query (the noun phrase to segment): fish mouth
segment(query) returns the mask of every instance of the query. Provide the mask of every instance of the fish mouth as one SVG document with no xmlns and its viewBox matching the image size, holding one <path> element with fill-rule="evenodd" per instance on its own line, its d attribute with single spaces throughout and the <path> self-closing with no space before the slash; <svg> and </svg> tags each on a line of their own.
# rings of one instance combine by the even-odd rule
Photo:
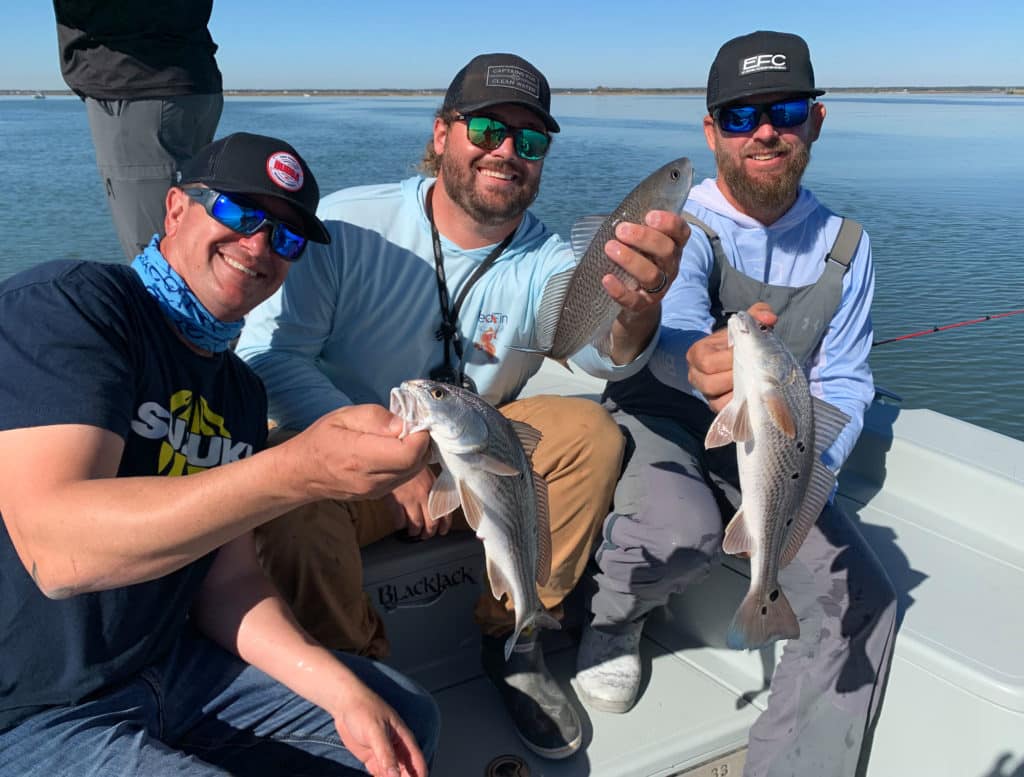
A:
<svg viewBox="0 0 1024 777">
<path fill-rule="evenodd" d="M 413 420 L 415 401 L 406 390 L 400 387 L 391 388 L 390 396 L 389 409 L 391 413 L 402 419 L 402 429 L 398 439 L 403 439 L 417 430 L 413 426 Z"/>
<path fill-rule="evenodd" d="M 735 335 L 748 335 L 750 331 L 752 320 L 750 315 L 745 311 L 738 311 L 729 318 L 727 329 L 728 343 L 730 347 L 735 347 Z"/>
<path fill-rule="evenodd" d="M 402 439 L 417 432 L 430 429 L 430 425 L 423 418 L 417 423 L 417 409 L 420 405 L 415 388 L 424 381 L 406 381 L 400 386 L 391 389 L 389 400 L 389 411 L 403 421 L 403 427 L 398 439 Z"/>
</svg>

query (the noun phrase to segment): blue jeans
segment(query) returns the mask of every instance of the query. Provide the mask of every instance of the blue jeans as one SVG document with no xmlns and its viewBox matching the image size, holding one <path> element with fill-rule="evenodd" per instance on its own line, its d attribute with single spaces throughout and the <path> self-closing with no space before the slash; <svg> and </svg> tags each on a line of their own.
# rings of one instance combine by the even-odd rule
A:
<svg viewBox="0 0 1024 777">
<path fill-rule="evenodd" d="M 342 744 L 330 715 L 195 632 L 187 630 L 169 655 L 129 681 L 73 705 L 46 709 L 0 734 L 0 774 L 24 777 L 118 777 L 122 775 L 208 777 L 233 774 L 255 776 L 365 775 L 362 765 Z M 439 736 L 440 713 L 432 697 L 415 683 L 384 664 L 340 652 L 336 656 L 366 684 L 394 708 L 414 734 L 429 764 L 433 757 Z"/>
</svg>

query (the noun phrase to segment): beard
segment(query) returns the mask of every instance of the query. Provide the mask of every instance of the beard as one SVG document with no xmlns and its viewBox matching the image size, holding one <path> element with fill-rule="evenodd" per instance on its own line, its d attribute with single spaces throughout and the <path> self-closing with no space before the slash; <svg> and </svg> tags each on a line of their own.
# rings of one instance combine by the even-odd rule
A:
<svg viewBox="0 0 1024 777">
<path fill-rule="evenodd" d="M 754 177 L 743 169 L 742 160 L 736 160 L 725 152 L 721 146 L 716 147 L 715 154 L 718 175 L 722 177 L 732 195 L 744 210 L 756 213 L 771 212 L 780 214 L 789 208 L 795 200 L 802 177 L 810 161 L 810 149 L 808 145 L 795 146 L 780 140 L 770 146 L 759 146 L 763 151 L 787 150 L 791 152 L 784 170 L 776 175 Z"/>
<path fill-rule="evenodd" d="M 439 175 L 449 198 L 460 207 L 477 223 L 487 226 L 498 226 L 521 217 L 539 194 L 540 175 L 530 178 L 518 170 L 504 169 L 515 174 L 520 185 L 503 195 L 494 192 L 480 193 L 476 187 L 476 171 L 464 161 L 445 153 L 439 159 Z"/>
</svg>

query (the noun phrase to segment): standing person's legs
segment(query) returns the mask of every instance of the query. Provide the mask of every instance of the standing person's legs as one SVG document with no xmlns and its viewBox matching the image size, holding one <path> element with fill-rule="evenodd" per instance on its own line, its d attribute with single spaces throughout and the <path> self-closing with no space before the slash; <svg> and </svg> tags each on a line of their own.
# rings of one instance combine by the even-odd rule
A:
<svg viewBox="0 0 1024 777">
<path fill-rule="evenodd" d="M 107 100 L 85 99 L 98 167 L 121 245 L 127 258 L 132 259 L 148 244 L 154 234 L 163 232 L 165 197 L 178 164 L 194 155 L 198 149 L 212 141 L 222 112 L 223 97 L 220 93 L 133 100 Z"/>
<path fill-rule="evenodd" d="M 78 704 L 46 710 L 0 735 L 0 765 L 26 777 L 81 777 L 85 775 L 138 774 L 181 775 L 187 777 L 224 777 L 230 774 L 263 776 L 365 774 L 358 760 L 343 746 L 330 715 L 194 632 L 187 631 L 164 660 L 142 671 L 136 678 Z M 432 698 L 413 682 L 383 665 L 354 656 L 338 655 L 340 659 L 399 714 L 413 732 L 428 763 L 435 753 L 439 732 L 439 712 Z"/>
<path fill-rule="evenodd" d="M 703 445 L 674 420 L 616 410 L 611 414 L 625 434 L 627 463 L 615 491 L 613 510 L 603 522 L 602 540 L 595 553 L 595 592 L 591 600 L 592 621 L 585 626 L 578 656 L 576 681 L 582 699 L 591 707 L 610 712 L 625 712 L 635 703 L 641 680 L 639 645 L 645 617 L 650 611 L 667 603 L 670 596 L 707 577 L 720 551 L 723 527 L 719 505 L 712 487 L 708 484 Z"/>
<path fill-rule="evenodd" d="M 800 622 L 800 638 L 787 641 L 772 678 L 767 708 L 751 728 L 745 772 L 746 777 L 779 777 L 794 774 L 812 774 L 818 777 L 852 777 L 867 754 L 861 752 L 867 731 L 876 719 L 893 649 L 897 596 L 886 572 L 851 520 L 837 506 L 828 505 L 792 562 L 780 571 L 779 580 Z"/>
</svg>

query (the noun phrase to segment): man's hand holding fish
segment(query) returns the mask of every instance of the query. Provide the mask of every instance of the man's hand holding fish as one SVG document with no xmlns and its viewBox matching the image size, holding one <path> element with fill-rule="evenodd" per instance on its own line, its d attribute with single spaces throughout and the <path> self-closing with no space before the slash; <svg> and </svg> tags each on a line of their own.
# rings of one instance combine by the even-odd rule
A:
<svg viewBox="0 0 1024 777">
<path fill-rule="evenodd" d="M 436 474 L 428 467 L 422 470 L 385 497 L 385 501 L 392 505 L 395 530 L 405 529 L 408 536 L 420 539 L 429 539 L 435 536 L 446 536 L 452 526 L 452 513 L 431 519 L 428 507 L 430 493 L 436 480 Z"/>
<path fill-rule="evenodd" d="M 717 412 L 727 405 L 732 398 L 733 388 L 733 348 L 729 342 L 727 329 L 723 327 L 698 341 L 691 346 L 686 355 L 689 367 L 688 376 L 690 384 L 702 394 L 712 409 Z M 748 313 L 761 323 L 770 326 L 774 326 L 778 318 L 767 303 L 757 302 L 749 308 Z"/>
<path fill-rule="evenodd" d="M 429 452 L 429 436 L 422 432 L 399 438 L 403 424 L 382 407 L 370 404 L 345 407 L 326 415 L 313 424 L 305 434 L 293 436 L 278 447 L 293 453 L 288 460 L 294 463 L 294 470 L 306 473 L 305 478 L 282 478 L 282 482 L 308 483 L 307 497 L 337 499 L 372 498 L 383 496 L 422 470 Z M 310 462 L 316 462 L 322 471 L 320 478 L 309 475 Z M 338 444 L 343 440 L 350 440 L 350 444 Z"/>
</svg>

